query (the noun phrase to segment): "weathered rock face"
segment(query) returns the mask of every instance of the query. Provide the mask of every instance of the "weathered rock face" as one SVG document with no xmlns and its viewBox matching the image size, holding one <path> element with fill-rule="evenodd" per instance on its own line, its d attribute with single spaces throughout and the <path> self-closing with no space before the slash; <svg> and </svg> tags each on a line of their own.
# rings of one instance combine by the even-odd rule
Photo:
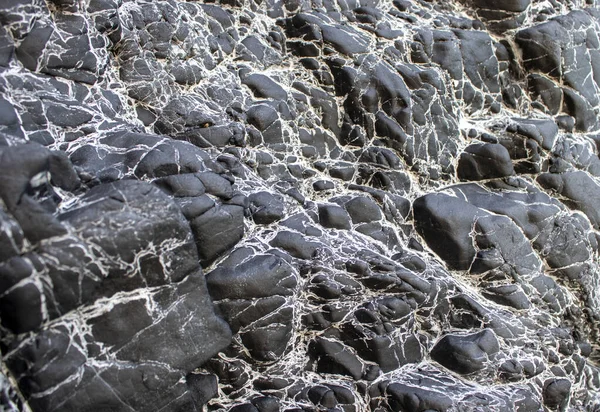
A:
<svg viewBox="0 0 600 412">
<path fill-rule="evenodd" d="M 600 9 L 594 0 L 516 1 L 452 0 L 447 2 L 358 0 L 288 1 L 219 0 L 212 3 L 132 0 L 13 0 L 0 3 L 0 387 L 0 409 L 8 411 L 370 411 L 592 411 L 600 409 L 600 213 Z"/>
</svg>

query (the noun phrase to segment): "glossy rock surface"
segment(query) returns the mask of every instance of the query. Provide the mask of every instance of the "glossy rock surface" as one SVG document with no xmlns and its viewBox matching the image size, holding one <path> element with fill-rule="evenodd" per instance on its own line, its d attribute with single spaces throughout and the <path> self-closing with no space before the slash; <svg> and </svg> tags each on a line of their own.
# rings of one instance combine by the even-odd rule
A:
<svg viewBox="0 0 600 412">
<path fill-rule="evenodd" d="M 600 7 L 594 0 L 437 1 L 417 0 L 219 0 L 215 2 L 122 0 L 8 0 L 0 4 L 0 410 L 44 412 L 323 411 L 597 411 L 600 407 Z"/>
</svg>

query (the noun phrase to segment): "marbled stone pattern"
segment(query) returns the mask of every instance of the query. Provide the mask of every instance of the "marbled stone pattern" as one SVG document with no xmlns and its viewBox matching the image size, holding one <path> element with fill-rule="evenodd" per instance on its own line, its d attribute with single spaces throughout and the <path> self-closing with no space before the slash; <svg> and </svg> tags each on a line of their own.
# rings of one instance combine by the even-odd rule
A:
<svg viewBox="0 0 600 412">
<path fill-rule="evenodd" d="M 595 0 L 225 0 L 210 2 L 167 0 L 1 0 L 0 11 L 0 410 L 13 412 L 364 411 L 600 411 L 600 4 Z"/>
</svg>

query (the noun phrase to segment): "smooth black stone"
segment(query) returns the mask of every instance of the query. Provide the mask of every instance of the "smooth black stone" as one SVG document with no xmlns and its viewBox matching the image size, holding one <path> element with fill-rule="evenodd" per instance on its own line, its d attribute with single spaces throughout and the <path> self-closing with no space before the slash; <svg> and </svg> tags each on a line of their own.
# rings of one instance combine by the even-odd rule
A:
<svg viewBox="0 0 600 412">
<path fill-rule="evenodd" d="M 76 372 L 86 359 L 84 355 L 76 348 L 69 345 L 69 338 L 65 330 L 60 328 L 40 335 L 36 338 L 35 346 L 25 347 L 6 361 L 9 368 L 20 376 L 19 383 L 21 389 L 28 393 L 43 391 L 68 378 L 71 374 Z M 39 373 L 43 369 L 45 373 Z"/>
<path fill-rule="evenodd" d="M 243 146 L 245 143 L 245 130 L 241 125 L 234 123 L 227 125 L 218 125 L 200 128 L 185 134 L 185 140 L 199 147 L 224 147 L 230 145 Z"/>
<path fill-rule="evenodd" d="M 458 185 L 452 187 L 452 191 L 458 196 L 465 196 L 470 204 L 494 213 L 508 216 L 520 227 L 527 238 L 532 239 L 539 235 L 545 226 L 544 220 L 550 218 L 558 212 L 561 208 L 557 201 L 544 193 L 530 186 L 524 192 L 514 191 L 517 187 L 501 181 L 489 182 L 489 189 L 473 184 Z M 508 191 L 501 193 L 496 192 L 493 188 L 502 189 L 508 189 Z M 514 183 L 524 183 L 522 180 Z"/>
<path fill-rule="evenodd" d="M 188 224 L 177 205 L 156 187 L 147 183 L 129 180 L 100 185 L 89 191 L 83 199 L 90 202 L 88 207 L 80 207 L 61 214 L 61 220 L 78 229 L 81 237 L 67 239 L 45 244 L 41 250 L 46 256 L 52 257 L 45 262 L 54 285 L 54 297 L 47 300 L 58 306 L 58 310 L 65 312 L 81 304 L 88 304 L 102 296 L 110 296 L 120 291 L 133 290 L 140 287 L 155 286 L 182 279 L 197 267 L 197 253 L 193 245 Z M 103 277 L 98 269 L 97 263 L 85 253 L 92 245 L 110 261 L 104 264 L 110 270 Z M 144 253 L 150 241 L 155 241 L 161 256 L 162 262 L 155 256 Z M 139 265 L 138 275 L 133 277 L 127 275 L 131 264 Z M 91 273 L 79 282 L 80 268 Z M 164 244 L 166 240 L 180 242 L 172 247 Z"/>
<path fill-rule="evenodd" d="M 336 178 L 346 181 L 351 181 L 354 176 L 356 171 L 354 166 L 350 164 L 341 163 L 337 166 L 331 167 L 329 171 L 330 176 Z"/>
<path fill-rule="evenodd" d="M 20 121 L 15 108 L 10 102 L 5 99 L 0 97 L 0 136 L 4 135 L 8 138 L 13 136 L 22 139 L 24 136 Z"/>
<path fill-rule="evenodd" d="M 191 220 L 196 217 L 201 215 L 207 211 L 215 207 L 215 201 L 205 194 L 201 196 L 188 198 L 189 197 L 175 199 L 180 207 L 182 212 L 186 219 Z"/>
<path fill-rule="evenodd" d="M 475 252 L 470 235 L 472 223 L 475 217 L 485 213 L 465 201 L 442 194 L 429 194 L 416 200 L 413 204 L 413 210 L 416 227 L 427 243 L 438 255 L 452 267 L 462 271 L 468 269 L 475 256 Z"/>
<path fill-rule="evenodd" d="M 81 405 L 90 403 L 92 409 L 102 404 L 106 408 L 119 411 L 133 408 L 141 410 L 155 411 L 165 406 L 164 395 L 174 399 L 168 406 L 179 408 L 190 408 L 194 407 L 193 401 L 189 395 L 185 393 L 187 387 L 183 384 L 181 372 L 171 371 L 159 366 L 145 363 L 137 368 L 124 368 L 119 365 L 111 366 L 99 371 L 87 366 L 83 368 L 83 377 L 80 390 L 73 392 L 73 387 L 61 387 L 57 392 L 54 399 L 32 399 L 28 402 L 37 410 L 58 410 L 71 412 L 81 410 Z M 128 386 L 121 386 L 120 382 L 128 382 Z M 123 403 L 123 399 L 127 400 L 127 407 Z"/>
<path fill-rule="evenodd" d="M 311 281 L 309 288 L 311 292 L 320 297 L 326 299 L 336 299 L 343 295 L 356 295 L 360 290 L 360 283 L 349 277 L 339 274 L 332 276 L 328 276 L 324 274 L 317 274 Z"/>
<path fill-rule="evenodd" d="M 168 193 L 176 197 L 195 197 L 203 195 L 206 189 L 202 182 L 196 174 L 181 174 L 179 175 L 173 175 L 158 179 L 154 183 Z"/>
<path fill-rule="evenodd" d="M 380 165 L 389 168 L 395 169 L 400 167 L 400 160 L 396 154 L 392 151 L 388 149 L 376 147 L 371 147 L 364 151 L 363 151 L 359 158 L 359 161 L 367 163 L 372 163 Z"/>
<path fill-rule="evenodd" d="M 544 389 L 543 396 L 544 404 L 553 410 L 558 410 L 565 407 L 571 390 L 571 382 L 566 379 L 555 379 L 548 379 L 544 384 Z"/>
<path fill-rule="evenodd" d="M 501 10 L 515 12 L 521 12 L 525 10 L 530 4 L 530 0 L 510 0 L 506 1 L 498 1 L 494 3 L 494 6 Z M 472 3 L 475 7 L 485 8 L 489 8 L 490 4 L 483 0 L 473 0 Z"/>
<path fill-rule="evenodd" d="M 318 228 L 314 225 L 316 219 L 307 215 L 302 213 L 298 213 L 289 217 L 282 222 L 282 226 L 289 228 L 299 232 L 307 236 L 318 237 L 322 236 L 323 231 Z"/>
<path fill-rule="evenodd" d="M 157 118 L 156 114 L 152 112 L 152 111 L 140 106 L 136 107 L 136 112 L 138 119 L 143 122 L 145 126 L 149 126 L 153 124 L 156 120 Z"/>
<path fill-rule="evenodd" d="M 313 189 L 316 191 L 324 191 L 331 190 L 335 189 L 335 183 L 331 181 L 327 180 L 319 180 L 313 183 Z"/>
<path fill-rule="evenodd" d="M 278 412 L 281 406 L 280 402 L 277 398 L 270 396 L 261 396 L 251 400 L 251 403 L 257 408 L 259 412 Z"/>
<path fill-rule="evenodd" d="M 535 68 L 545 73 L 557 76 L 561 74 L 560 50 L 557 44 L 550 42 L 544 42 L 543 39 L 548 36 L 554 36 L 559 39 L 569 38 L 563 27 L 555 21 L 551 21 L 538 26 L 534 27 L 518 32 L 516 37 L 516 41 L 523 50 L 524 56 L 528 59 L 524 67 Z"/>
<path fill-rule="evenodd" d="M 337 406 L 338 402 L 336 394 L 333 390 L 328 387 L 324 386 L 317 386 L 310 388 L 307 394 L 309 399 L 314 405 L 318 405 L 327 408 L 333 408 Z"/>
<path fill-rule="evenodd" d="M 563 107 L 567 113 L 571 115 L 576 120 L 574 125 L 577 130 L 587 131 L 596 127 L 597 123 L 597 115 L 591 103 L 579 94 L 572 90 L 565 88 L 563 90 Z"/>
<path fill-rule="evenodd" d="M 34 283 L 26 283 L 25 285 L 12 289 L 9 293 L 3 294 L 0 298 L 0 312 L 2 325 L 17 334 L 31 331 L 36 329 L 41 325 L 44 320 L 44 316 L 42 312 L 42 297 L 38 288 Z"/>
<path fill-rule="evenodd" d="M 269 105 L 265 104 L 258 104 L 249 109 L 247 113 L 248 118 L 248 122 L 262 132 L 266 131 L 279 117 L 277 112 L 274 108 Z"/>
<path fill-rule="evenodd" d="M 203 265 L 209 264 L 217 258 L 233 248 L 241 239 L 244 234 L 244 227 L 243 223 L 244 213 L 244 208 L 236 205 L 227 205 L 218 205 L 190 221 L 190 226 L 195 238 L 199 256 Z"/>
<path fill-rule="evenodd" d="M 558 136 L 558 126 L 551 120 L 516 119 L 513 119 L 518 122 L 517 124 L 517 133 L 519 134 L 536 140 L 541 147 L 546 150 L 551 150 Z"/>
<path fill-rule="evenodd" d="M 392 248 L 399 245 L 399 240 L 393 229 L 387 226 L 383 226 L 378 222 L 367 223 L 361 224 L 356 227 L 356 231 L 372 238 L 382 243 L 388 248 Z"/>
<path fill-rule="evenodd" d="M 390 372 L 410 363 L 417 363 L 421 361 L 423 357 L 419 341 L 414 336 L 410 336 L 403 342 L 398 343 L 386 336 L 372 336 L 368 335 L 354 340 L 346 340 L 345 343 L 355 348 L 363 359 L 377 363 L 383 372 Z"/>
<path fill-rule="evenodd" d="M 502 286 L 490 287 L 482 291 L 482 295 L 491 300 L 502 305 L 510 306 L 516 309 L 528 309 L 531 305 L 525 293 L 516 285 L 506 285 Z"/>
<path fill-rule="evenodd" d="M 291 295 L 296 283 L 296 279 L 292 273 L 291 267 L 284 260 L 272 255 L 258 255 L 239 265 L 234 268 L 218 268 L 207 275 L 207 283 L 212 297 L 217 300 L 224 299 L 258 298 L 276 295 Z"/>
<path fill-rule="evenodd" d="M 155 302 L 163 312 L 160 318 L 154 321 L 152 325 L 143 328 L 117 352 L 116 357 L 121 360 L 134 362 L 157 361 L 166 363 L 175 369 L 190 371 L 204 363 L 219 351 L 227 347 L 231 339 L 231 333 L 226 323 L 221 319 L 214 315 L 213 306 L 205 286 L 204 279 L 199 272 L 189 276 L 183 281 L 170 290 L 165 287 L 162 296 L 160 290 L 155 296 Z M 137 320 L 129 318 L 123 320 L 128 323 L 137 323 Z M 185 330 L 182 334 L 178 332 L 185 324 Z M 103 342 L 102 336 L 97 336 L 98 341 Z M 164 301 L 167 296 L 174 300 Z M 188 322 L 190 315 L 195 319 Z M 187 343 L 182 345 L 182 341 Z"/>
<path fill-rule="evenodd" d="M 484 143 L 482 144 L 474 144 L 467 147 L 460 157 L 457 169 L 457 176 L 462 180 L 480 180 L 510 176 L 514 174 L 513 164 L 508 151 L 504 146 L 497 144 L 490 144 Z"/>
<path fill-rule="evenodd" d="M 271 98 L 279 100 L 287 100 L 287 94 L 283 88 L 272 79 L 262 74 L 252 74 L 243 78 L 242 82 L 251 89 L 256 97 L 267 98 Z"/>
<path fill-rule="evenodd" d="M 353 223 L 361 223 L 381 220 L 382 216 L 381 210 L 378 204 L 373 200 L 367 197 L 362 196 L 358 196 L 353 198 L 344 204 L 344 207 L 352 219 Z"/>
<path fill-rule="evenodd" d="M 415 410 L 424 411 L 428 410 L 445 411 L 450 410 L 454 404 L 451 398 L 443 394 L 425 389 L 398 383 L 390 383 L 385 389 L 385 394 L 387 395 L 388 403 L 393 410 Z"/>
<path fill-rule="evenodd" d="M 539 99 L 551 114 L 558 114 L 562 108 L 563 90 L 549 78 L 540 74 L 529 74 L 527 78 L 528 87 L 533 99 Z"/>
<path fill-rule="evenodd" d="M 272 361 L 276 360 L 283 355 L 292 336 L 292 326 L 293 316 L 291 308 L 280 310 L 278 314 L 272 315 L 266 320 L 259 322 L 247 331 L 240 333 L 242 342 L 254 359 L 261 361 Z"/>
<path fill-rule="evenodd" d="M 277 196 L 265 191 L 254 193 L 249 196 L 250 206 L 250 212 L 255 223 L 260 224 L 270 224 L 284 218 L 285 206 L 281 199 Z"/>
<path fill-rule="evenodd" d="M 499 343 L 494 333 L 490 329 L 486 329 L 480 332 L 463 336 L 455 335 L 446 335 L 435 345 L 431 351 L 431 357 L 442 365 L 460 374 L 468 374 L 482 370 L 486 368 L 487 364 L 499 350 Z"/>
<path fill-rule="evenodd" d="M 365 373 L 364 364 L 347 348 L 345 348 L 343 344 L 323 338 L 317 338 L 309 344 L 308 351 L 309 355 L 316 362 L 316 370 L 321 373 L 334 374 L 339 374 L 349 376 L 357 380 L 362 378 Z"/>
<path fill-rule="evenodd" d="M 302 259 L 311 259 L 315 257 L 321 247 L 320 243 L 309 241 L 304 238 L 301 234 L 287 231 L 280 231 L 270 243 L 274 247 L 282 249 L 288 252 L 291 256 Z"/>
<path fill-rule="evenodd" d="M 144 155 L 135 167 L 135 175 L 138 177 L 163 177 L 180 173 L 194 173 L 204 169 L 203 159 L 207 158 L 207 154 L 199 149 L 194 150 L 194 146 L 182 142 L 179 144 L 175 142 L 165 142 L 154 147 Z M 119 139 L 126 140 L 121 144 L 126 144 L 127 136 L 118 136 Z M 141 139 L 145 138 L 142 134 Z"/>
<path fill-rule="evenodd" d="M 346 211 L 339 206 L 332 204 L 321 204 L 318 206 L 319 216 L 319 220 L 322 226 L 328 228 L 332 228 L 348 230 L 351 229 L 350 217 Z"/>
<path fill-rule="evenodd" d="M 186 132 L 192 131 L 197 128 L 203 128 L 211 126 L 215 123 L 215 119 L 203 110 L 204 105 L 202 101 L 193 97 L 187 96 L 179 96 L 172 99 L 163 109 L 154 126 L 155 132 L 179 138 L 181 136 L 185 136 Z M 148 75 L 152 76 L 152 69 L 148 68 Z"/>
<path fill-rule="evenodd" d="M 210 194 L 226 200 L 232 199 L 234 192 L 232 186 L 232 182 L 226 178 L 218 174 L 211 172 L 201 172 L 196 175 L 206 189 L 206 192 Z"/>
<path fill-rule="evenodd" d="M 587 173 L 580 171 L 574 171 L 560 174 L 543 173 L 538 176 L 537 181 L 544 187 L 552 190 L 568 199 L 569 204 L 585 213 L 594 227 L 595 228 L 600 227 L 600 215 L 597 208 L 593 205 L 597 205 L 600 198 L 600 187 L 594 183 L 592 179 Z"/>
<path fill-rule="evenodd" d="M 218 381 L 216 375 L 206 374 L 191 373 L 186 376 L 186 382 L 194 402 L 198 406 L 205 405 L 209 401 L 218 395 Z"/>
<path fill-rule="evenodd" d="M 148 313 L 143 300 L 134 300 L 126 303 L 118 304 L 107 314 L 97 318 L 93 318 L 91 322 L 92 332 L 97 339 L 117 349 L 123 346 L 133 339 L 138 331 L 150 326 L 152 323 L 152 318 Z"/>
</svg>

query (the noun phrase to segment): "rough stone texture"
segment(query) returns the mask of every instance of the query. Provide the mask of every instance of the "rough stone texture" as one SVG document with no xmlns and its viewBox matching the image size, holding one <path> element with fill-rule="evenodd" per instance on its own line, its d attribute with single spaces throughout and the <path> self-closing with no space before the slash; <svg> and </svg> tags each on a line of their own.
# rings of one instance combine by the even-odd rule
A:
<svg viewBox="0 0 600 412">
<path fill-rule="evenodd" d="M 0 3 L 0 411 L 116 411 L 260 411 L 596 411 L 600 409 L 600 212 L 600 8 L 595 0 L 453 0 L 447 1 L 407 0 L 217 0 L 206 2 L 125 0 L 9 0 Z"/>
</svg>

